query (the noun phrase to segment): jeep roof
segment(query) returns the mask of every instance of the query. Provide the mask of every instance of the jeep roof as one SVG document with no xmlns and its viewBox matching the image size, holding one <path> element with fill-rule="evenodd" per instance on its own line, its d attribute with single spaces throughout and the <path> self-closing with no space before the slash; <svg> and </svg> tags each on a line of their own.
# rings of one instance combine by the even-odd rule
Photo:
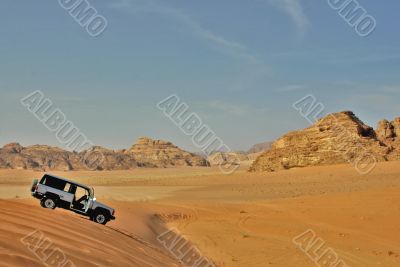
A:
<svg viewBox="0 0 400 267">
<path fill-rule="evenodd" d="M 42 182 L 42 180 L 45 176 L 49 176 L 55 178 L 68 182 L 68 183 L 76 185 L 84 188 L 90 190 L 88 191 L 92 190 L 92 188 L 88 186 L 81 183 L 76 182 L 62 177 L 51 174 L 45 173 L 42 178 L 41 180 Z"/>
</svg>

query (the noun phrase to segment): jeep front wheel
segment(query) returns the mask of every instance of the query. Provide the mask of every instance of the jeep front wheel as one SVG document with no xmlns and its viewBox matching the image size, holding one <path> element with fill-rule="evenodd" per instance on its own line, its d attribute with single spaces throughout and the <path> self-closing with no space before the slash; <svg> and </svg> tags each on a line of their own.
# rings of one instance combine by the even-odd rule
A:
<svg viewBox="0 0 400 267">
<path fill-rule="evenodd" d="M 97 223 L 105 225 L 108 221 L 108 218 L 106 214 L 102 212 L 100 212 L 96 213 L 93 217 L 93 221 Z"/>
<path fill-rule="evenodd" d="M 56 202 L 51 198 L 43 198 L 41 201 L 41 206 L 45 208 L 51 209 L 55 209 L 56 207 Z"/>
</svg>

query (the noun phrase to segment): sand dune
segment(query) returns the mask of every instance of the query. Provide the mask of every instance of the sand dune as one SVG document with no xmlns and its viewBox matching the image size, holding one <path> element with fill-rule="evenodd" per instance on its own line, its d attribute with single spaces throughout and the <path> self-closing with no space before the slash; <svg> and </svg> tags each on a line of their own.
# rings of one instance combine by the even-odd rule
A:
<svg viewBox="0 0 400 267">
<path fill-rule="evenodd" d="M 143 239 L 128 232 L 117 230 L 112 227 L 98 225 L 85 218 L 59 210 L 46 210 L 33 203 L 25 201 L 18 201 L 0 200 L 0 212 L 1 216 L 0 229 L 0 250 L 1 266 L 44 266 L 44 262 L 50 261 L 51 259 L 43 261 L 38 257 L 21 242 L 21 238 L 33 232 L 38 231 L 51 240 L 51 248 L 58 248 L 65 253 L 66 258 L 74 264 L 69 266 L 136 266 L 140 267 L 151 266 L 180 266 L 179 263 L 159 248 L 149 243 Z M 145 221 L 147 218 L 141 218 L 136 221 Z M 145 229 L 137 229 L 137 231 L 143 233 Z"/>
<path fill-rule="evenodd" d="M 178 266 L 178 262 L 158 243 L 157 236 L 166 228 L 175 228 L 200 251 L 203 256 L 214 261 L 218 267 L 257 267 L 274 266 L 285 267 L 330 266 L 321 262 L 325 258 L 317 259 L 316 244 L 307 253 L 293 241 L 295 237 L 310 230 L 323 242 L 324 251 L 332 250 L 338 258 L 347 264 L 334 266 L 376 267 L 400 267 L 400 163 L 394 161 L 381 163 L 368 175 L 360 176 L 350 164 L 294 169 L 277 173 L 248 173 L 244 168 L 229 176 L 218 173 L 218 168 L 198 169 L 187 168 L 106 172 L 67 172 L 58 174 L 95 186 L 97 198 L 117 209 L 117 219 L 106 226 L 97 225 L 75 214 L 60 210 L 49 211 L 41 208 L 36 200 L 32 199 L 27 192 L 31 179 L 42 174 L 30 171 L 0 171 L 0 200 L 0 213 L 4 219 L 0 221 L 0 250 L 1 264 L 8 266 L 39 266 L 40 262 L 18 239 L 35 229 L 43 231 L 79 266 Z"/>
</svg>

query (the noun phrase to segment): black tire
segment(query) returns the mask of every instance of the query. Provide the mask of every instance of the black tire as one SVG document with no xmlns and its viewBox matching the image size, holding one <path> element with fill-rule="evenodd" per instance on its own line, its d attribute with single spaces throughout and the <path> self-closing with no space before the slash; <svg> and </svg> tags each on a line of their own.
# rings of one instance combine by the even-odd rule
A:
<svg viewBox="0 0 400 267">
<path fill-rule="evenodd" d="M 31 192 L 34 192 L 38 183 L 38 179 L 35 179 L 32 181 Z"/>
<path fill-rule="evenodd" d="M 52 209 L 54 210 L 56 208 L 57 204 L 57 202 L 52 198 L 46 198 L 46 197 L 41 200 L 41 206 L 45 208 Z"/>
<path fill-rule="evenodd" d="M 105 225 L 109 220 L 109 217 L 107 213 L 103 211 L 99 211 L 95 213 L 92 218 L 93 221 L 99 224 Z"/>
</svg>

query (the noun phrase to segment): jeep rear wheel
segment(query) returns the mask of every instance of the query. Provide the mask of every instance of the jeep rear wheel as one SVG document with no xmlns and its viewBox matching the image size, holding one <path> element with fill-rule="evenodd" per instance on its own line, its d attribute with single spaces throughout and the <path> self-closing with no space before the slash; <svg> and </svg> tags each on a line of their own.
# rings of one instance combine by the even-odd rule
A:
<svg viewBox="0 0 400 267">
<path fill-rule="evenodd" d="M 41 201 L 41 206 L 45 208 L 51 209 L 55 209 L 56 208 L 56 204 L 55 200 L 54 200 L 51 198 L 43 198 Z"/>
<path fill-rule="evenodd" d="M 96 213 L 93 217 L 93 221 L 97 223 L 105 225 L 108 221 L 108 216 L 103 212 L 100 212 Z"/>
</svg>

